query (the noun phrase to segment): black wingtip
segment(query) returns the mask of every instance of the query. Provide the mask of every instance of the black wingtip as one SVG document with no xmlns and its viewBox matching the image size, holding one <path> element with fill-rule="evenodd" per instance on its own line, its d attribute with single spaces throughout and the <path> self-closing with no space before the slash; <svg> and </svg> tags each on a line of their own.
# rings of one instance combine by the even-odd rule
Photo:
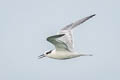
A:
<svg viewBox="0 0 120 80">
<path fill-rule="evenodd" d="M 55 35 L 57 39 L 58 38 L 64 36 L 66 34 L 58 34 L 60 35 Z"/>
<path fill-rule="evenodd" d="M 55 36 L 60 37 L 61 37 L 65 35 L 66 34 L 60 34 Z"/>
<path fill-rule="evenodd" d="M 94 15 L 91 15 L 87 17 L 88 19 L 91 18 L 97 14 L 92 14 Z"/>
<path fill-rule="evenodd" d="M 92 17 L 96 15 L 97 14 L 94 14 L 89 17 Z"/>
<path fill-rule="evenodd" d="M 59 36 L 61 37 L 65 35 L 66 34 L 60 34 Z"/>
</svg>

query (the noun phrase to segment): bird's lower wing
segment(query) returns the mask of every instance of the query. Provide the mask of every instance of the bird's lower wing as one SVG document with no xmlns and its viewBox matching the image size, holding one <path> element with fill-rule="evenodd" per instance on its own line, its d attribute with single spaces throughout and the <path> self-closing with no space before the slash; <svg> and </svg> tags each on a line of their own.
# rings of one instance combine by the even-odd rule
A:
<svg viewBox="0 0 120 80">
<path fill-rule="evenodd" d="M 66 34 L 58 34 L 60 35 L 56 35 L 48 37 L 47 40 L 48 41 L 54 45 L 56 49 L 56 50 L 61 51 L 65 50 L 69 51 L 68 48 L 68 47 L 63 41 L 59 40 L 59 38 L 64 36 Z"/>
</svg>

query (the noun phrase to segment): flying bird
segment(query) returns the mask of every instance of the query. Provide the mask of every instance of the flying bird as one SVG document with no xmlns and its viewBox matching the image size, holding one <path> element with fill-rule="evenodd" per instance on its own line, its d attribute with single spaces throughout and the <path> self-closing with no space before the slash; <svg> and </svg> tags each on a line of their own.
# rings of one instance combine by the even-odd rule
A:
<svg viewBox="0 0 120 80">
<path fill-rule="evenodd" d="M 74 47 L 73 46 L 72 31 L 72 29 L 76 27 L 82 23 L 86 21 L 96 15 L 94 14 L 92 15 L 91 15 L 87 17 L 81 19 L 68 25 L 64 27 L 55 35 L 51 36 L 47 38 L 47 41 L 51 43 L 55 46 L 55 49 L 53 50 L 51 50 L 39 56 L 39 58 L 48 57 L 50 58 L 62 60 L 74 58 L 82 56 L 92 56 L 92 54 L 84 54 L 81 52 L 77 52 L 73 50 Z"/>
</svg>

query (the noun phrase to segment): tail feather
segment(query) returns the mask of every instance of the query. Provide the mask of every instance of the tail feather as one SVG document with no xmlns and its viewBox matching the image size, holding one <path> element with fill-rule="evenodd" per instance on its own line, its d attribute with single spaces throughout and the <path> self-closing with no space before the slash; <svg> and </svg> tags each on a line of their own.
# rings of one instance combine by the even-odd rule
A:
<svg viewBox="0 0 120 80">
<path fill-rule="evenodd" d="M 80 54 L 80 56 L 94 56 L 91 54 Z"/>
<path fill-rule="evenodd" d="M 86 51 L 78 53 L 81 55 L 79 56 L 93 56 L 93 51 Z"/>
</svg>

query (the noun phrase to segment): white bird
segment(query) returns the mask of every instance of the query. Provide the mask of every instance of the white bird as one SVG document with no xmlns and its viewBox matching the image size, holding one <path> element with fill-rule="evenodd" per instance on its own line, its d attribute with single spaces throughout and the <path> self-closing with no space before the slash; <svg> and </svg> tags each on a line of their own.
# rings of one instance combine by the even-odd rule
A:
<svg viewBox="0 0 120 80">
<path fill-rule="evenodd" d="M 48 41 L 54 45 L 56 49 L 52 50 L 49 51 L 39 56 L 39 58 L 48 57 L 50 58 L 62 60 L 69 59 L 82 56 L 92 56 L 92 54 L 82 54 L 84 53 L 80 52 L 79 53 L 74 51 L 73 49 L 73 45 L 72 32 L 71 34 L 72 29 L 84 22 L 89 19 L 93 17 L 94 16 L 96 15 L 94 14 L 92 15 L 91 15 L 82 19 L 79 20 L 75 22 L 68 25 L 61 29 L 59 33 L 56 34 L 58 35 L 54 35 L 47 38 L 47 42 Z"/>
</svg>

